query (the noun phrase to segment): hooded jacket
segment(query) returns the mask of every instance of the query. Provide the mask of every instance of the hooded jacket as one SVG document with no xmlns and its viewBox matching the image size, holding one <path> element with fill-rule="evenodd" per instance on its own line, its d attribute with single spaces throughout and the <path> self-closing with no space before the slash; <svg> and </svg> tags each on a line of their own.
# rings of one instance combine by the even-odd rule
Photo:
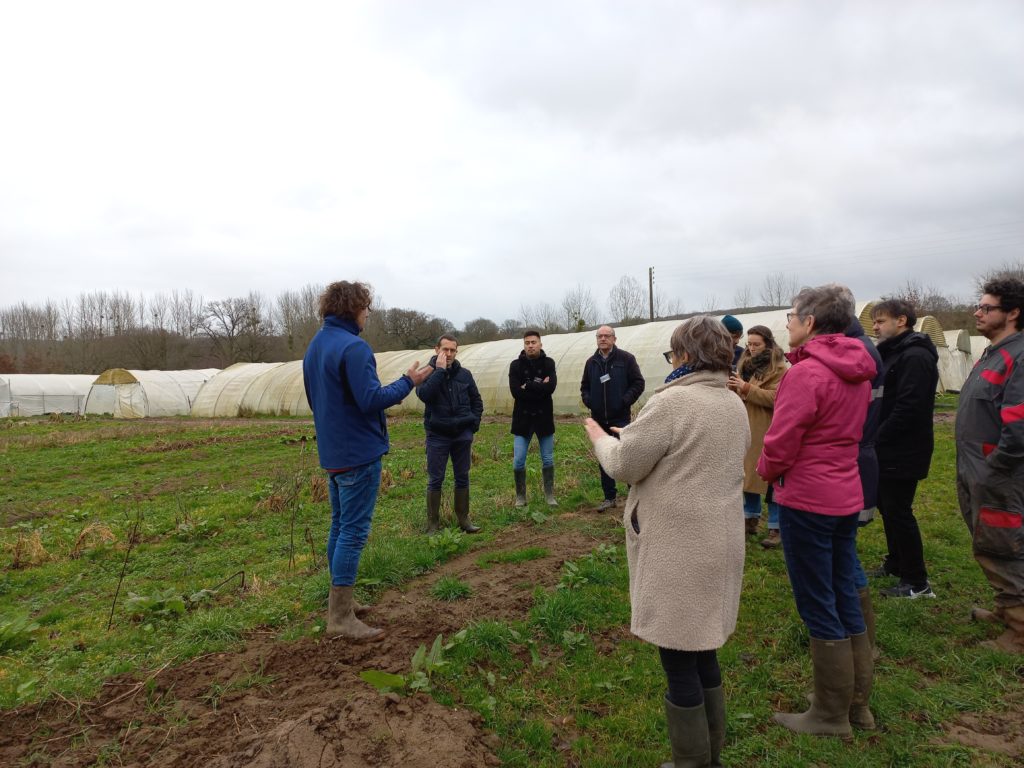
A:
<svg viewBox="0 0 1024 768">
<path fill-rule="evenodd" d="M 635 357 L 630 353 L 613 346 L 606 360 L 597 350 L 586 362 L 581 383 L 581 398 L 595 420 L 604 427 L 611 426 L 623 426 L 629 423 L 631 406 L 636 402 L 644 391 L 646 383 Z"/>
<path fill-rule="evenodd" d="M 446 368 L 436 368 L 436 355 L 430 358 L 430 365 L 435 367 L 435 371 L 416 389 L 417 395 L 424 404 L 424 425 L 427 433 L 454 439 L 471 439 L 473 433 L 479 430 L 483 409 L 482 399 L 472 374 L 456 360 L 451 361 Z"/>
<path fill-rule="evenodd" d="M 359 327 L 353 320 L 327 315 L 322 326 L 310 343 L 303 358 L 303 381 L 307 399 L 313 413 L 320 464 L 326 471 L 358 467 L 376 460 L 389 451 L 385 409 L 399 403 L 412 391 L 413 381 L 404 375 L 386 387 L 381 385 L 376 370 L 375 358 L 369 345 L 359 337 Z"/>
<path fill-rule="evenodd" d="M 934 446 L 933 427 L 933 415 L 938 376 L 938 353 L 932 340 L 924 333 L 908 331 L 894 338 L 882 340 L 877 346 L 883 362 L 882 373 L 882 403 L 876 446 L 881 478 L 920 479 L 927 477 Z"/>
<path fill-rule="evenodd" d="M 793 366 L 785 373 L 777 393 L 773 420 L 765 437 L 762 455 L 758 463 L 757 472 L 774 486 L 774 498 L 777 503 L 799 510 L 825 515 L 842 516 L 853 514 L 863 509 L 863 495 L 858 468 L 859 447 L 870 398 L 870 381 L 876 374 L 875 363 L 860 341 L 838 334 L 818 335 L 786 355 Z"/>
<path fill-rule="evenodd" d="M 511 426 L 511 434 L 528 438 L 535 433 L 540 437 L 545 437 L 554 433 L 553 404 L 552 396 L 557 386 L 557 379 L 554 361 L 541 349 L 537 358 L 530 359 L 523 350 L 516 360 L 511 361 L 508 374 L 510 391 L 514 401 Z"/>
</svg>

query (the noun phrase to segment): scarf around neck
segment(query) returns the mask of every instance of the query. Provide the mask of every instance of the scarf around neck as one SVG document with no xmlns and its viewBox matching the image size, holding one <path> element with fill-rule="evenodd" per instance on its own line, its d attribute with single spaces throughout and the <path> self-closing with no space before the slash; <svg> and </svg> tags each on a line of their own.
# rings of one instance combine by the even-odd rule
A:
<svg viewBox="0 0 1024 768">
<path fill-rule="evenodd" d="M 750 357 L 739 372 L 742 379 L 747 382 L 756 377 L 763 379 L 769 368 L 771 363 L 772 349 L 766 349 L 755 356 Z"/>
<path fill-rule="evenodd" d="M 665 383 L 668 383 L 682 377 L 683 376 L 692 373 L 695 369 L 685 363 L 683 363 L 669 374 L 665 379 Z"/>
</svg>

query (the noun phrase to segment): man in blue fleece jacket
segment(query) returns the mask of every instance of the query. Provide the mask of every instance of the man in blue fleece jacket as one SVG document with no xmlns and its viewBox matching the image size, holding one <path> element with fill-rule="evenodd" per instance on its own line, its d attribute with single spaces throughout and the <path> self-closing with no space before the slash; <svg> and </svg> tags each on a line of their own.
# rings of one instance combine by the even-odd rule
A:
<svg viewBox="0 0 1024 768">
<path fill-rule="evenodd" d="M 359 642 L 383 638 L 384 630 L 367 626 L 355 615 L 366 611 L 354 601 L 353 591 L 360 555 L 368 537 L 381 476 L 381 458 L 389 449 L 385 410 L 401 401 L 434 370 L 415 363 L 402 377 L 385 387 L 380 383 L 372 350 L 359 336 L 370 312 L 372 293 L 369 285 L 341 280 L 328 286 L 320 298 L 320 314 L 324 322 L 307 349 L 303 362 L 305 392 L 314 417 L 320 466 L 328 473 L 328 491 L 332 514 L 326 554 L 331 576 L 327 637 L 345 637 Z"/>
</svg>

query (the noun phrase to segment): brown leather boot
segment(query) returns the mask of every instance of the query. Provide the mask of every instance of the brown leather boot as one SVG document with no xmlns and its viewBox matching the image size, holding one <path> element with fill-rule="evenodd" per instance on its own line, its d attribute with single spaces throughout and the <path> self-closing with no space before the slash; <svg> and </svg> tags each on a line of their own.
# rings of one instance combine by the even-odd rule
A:
<svg viewBox="0 0 1024 768">
<path fill-rule="evenodd" d="M 331 586 L 329 601 L 328 621 L 325 636 L 329 638 L 342 637 L 357 642 L 375 641 L 384 637 L 384 629 L 369 627 L 357 618 L 354 611 L 353 586 Z"/>
<path fill-rule="evenodd" d="M 813 666 L 814 694 L 810 707 L 806 712 L 797 714 L 775 713 L 773 720 L 794 732 L 808 734 L 847 737 L 853 735 L 848 716 L 854 690 L 854 664 L 850 638 L 839 640 L 822 640 L 811 638 L 810 647 Z"/>
<path fill-rule="evenodd" d="M 761 546 L 766 549 L 774 549 L 781 546 L 781 537 L 779 529 L 768 529 L 768 536 L 760 542 Z"/>
<path fill-rule="evenodd" d="M 760 517 L 749 517 L 745 519 L 745 535 L 752 536 L 757 534 L 760 521 Z"/>
</svg>

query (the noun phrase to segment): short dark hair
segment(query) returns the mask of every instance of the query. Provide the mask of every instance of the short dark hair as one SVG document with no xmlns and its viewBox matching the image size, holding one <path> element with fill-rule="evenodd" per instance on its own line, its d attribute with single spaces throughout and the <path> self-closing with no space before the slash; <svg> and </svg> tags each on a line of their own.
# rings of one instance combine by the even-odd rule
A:
<svg viewBox="0 0 1024 768">
<path fill-rule="evenodd" d="M 358 282 L 338 281 L 328 285 L 321 295 L 319 301 L 319 312 L 321 319 L 329 315 L 355 320 L 361 311 L 371 306 L 372 300 L 372 289 L 369 284 Z"/>
<path fill-rule="evenodd" d="M 458 339 L 453 335 L 449 333 L 444 333 L 438 337 L 435 347 L 440 347 L 442 341 L 447 340 L 453 342 L 458 346 Z"/>
<path fill-rule="evenodd" d="M 796 313 L 800 318 L 814 316 L 813 332 L 825 334 L 844 333 L 849 324 L 855 308 L 852 294 L 848 287 L 835 283 L 803 288 L 793 299 L 793 306 Z"/>
<path fill-rule="evenodd" d="M 534 337 L 541 338 L 541 333 L 537 330 L 533 329 L 529 329 L 524 332 L 522 337 L 524 340 L 529 337 Z"/>
<path fill-rule="evenodd" d="M 893 319 L 897 319 L 901 316 L 905 316 L 907 321 L 908 328 L 913 329 L 917 321 L 917 316 L 914 306 L 907 300 L 900 298 L 887 298 L 873 305 L 871 311 L 872 320 L 876 318 L 878 314 L 884 314 Z"/>
<path fill-rule="evenodd" d="M 987 281 L 982 287 L 982 293 L 999 297 L 1001 306 L 1006 313 L 1017 308 L 1020 312 L 1015 322 L 1015 326 L 1018 331 L 1022 330 L 1022 324 L 1024 324 L 1024 281 L 1013 277 L 999 277 Z"/>
<path fill-rule="evenodd" d="M 728 371 L 732 365 L 734 350 L 732 338 L 728 330 L 720 321 L 705 315 L 699 315 L 686 320 L 674 330 L 670 338 L 670 346 L 673 353 L 680 359 L 685 352 L 688 359 L 688 365 L 695 370 Z"/>
</svg>

